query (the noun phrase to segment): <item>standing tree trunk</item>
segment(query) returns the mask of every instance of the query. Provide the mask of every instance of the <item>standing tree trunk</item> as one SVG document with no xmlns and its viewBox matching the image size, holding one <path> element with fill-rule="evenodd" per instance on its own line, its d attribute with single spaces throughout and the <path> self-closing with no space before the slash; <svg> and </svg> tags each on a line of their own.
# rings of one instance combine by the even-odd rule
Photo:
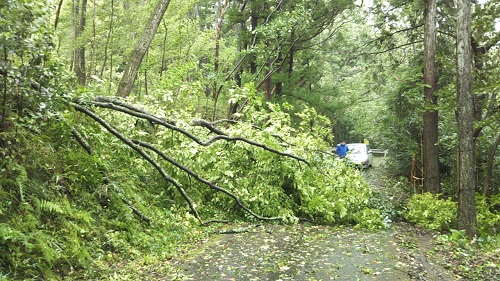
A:
<svg viewBox="0 0 500 281">
<path fill-rule="evenodd" d="M 239 62 L 242 58 L 243 56 L 241 55 L 243 48 L 247 48 L 242 46 L 243 44 L 242 40 L 237 40 L 237 44 L 236 49 L 237 57 L 235 63 L 235 67 L 234 80 L 239 88 L 241 88 L 242 84 L 241 75 L 243 71 L 243 67 L 239 66 Z M 229 106 L 228 115 L 228 119 L 231 119 L 230 120 L 234 119 L 234 114 L 236 113 L 238 109 L 239 104 L 236 100 L 236 102 L 231 102 Z M 240 22 L 239 24 L 235 25 L 235 35 L 236 39 L 241 37 L 241 33 L 245 31 L 245 26 L 244 22 Z"/>
<path fill-rule="evenodd" d="M 281 96 L 283 93 L 283 83 L 281 79 L 280 80 L 276 82 L 275 91 L 276 96 Z M 281 74 L 282 72 L 282 66 L 281 66 L 283 63 L 283 55 L 281 47 L 280 48 L 278 52 L 277 64 L 279 65 L 278 74 Z M 282 75 L 278 75 L 281 77 L 282 77 Z"/>
<path fill-rule="evenodd" d="M 138 70 L 147 51 L 152 41 L 164 14 L 169 5 L 170 0 L 159 0 L 154 9 L 149 19 L 147 24 L 133 50 L 128 63 L 125 69 L 125 71 L 119 84 L 116 96 L 123 97 L 129 96 L 133 86 Z"/>
<path fill-rule="evenodd" d="M 257 38 L 256 39 L 257 35 L 256 31 L 258 24 L 258 13 L 257 11 L 262 7 L 259 7 L 257 1 L 255 0 L 250 0 L 251 2 L 251 10 L 250 14 L 251 20 L 251 31 L 253 35 L 253 41 L 251 45 L 254 46 Z M 250 70 L 251 74 L 255 74 L 257 71 L 257 66 L 256 62 L 257 56 L 252 52 L 252 53 L 250 61 Z"/>
<path fill-rule="evenodd" d="M 87 67 L 86 68 L 86 81 L 90 80 L 92 74 L 96 74 L 97 64 L 96 47 L 97 38 L 96 23 L 96 4 L 94 1 L 93 5 L 92 14 L 92 40 L 90 40 L 90 46 L 89 57 L 90 55 L 89 61 L 90 61 Z"/>
<path fill-rule="evenodd" d="M 80 5 L 74 5 L 74 35 L 76 43 L 76 48 L 74 52 L 74 68 L 75 74 L 80 85 L 86 85 L 86 69 L 85 52 L 84 43 L 79 41 L 82 35 L 85 28 L 86 20 L 86 12 L 87 0 L 82 0 Z"/>
<path fill-rule="evenodd" d="M 457 0 L 458 11 L 457 26 L 457 58 L 456 62 L 457 70 L 457 111 L 459 144 L 458 153 L 458 228 L 465 231 L 467 236 L 471 239 L 477 235 L 477 224 L 475 194 L 475 172 L 473 126 L 474 110 L 474 98 L 472 92 L 472 70 L 471 47 L 471 2 L 468 0 Z"/>
<path fill-rule="evenodd" d="M 437 144 L 438 140 L 438 112 L 436 108 L 437 104 L 437 97 L 434 95 L 437 87 L 437 75 L 435 59 L 436 53 L 436 29 L 437 7 L 436 0 L 426 0 L 424 42 L 424 60 L 425 64 L 424 71 L 424 95 L 425 105 L 429 107 L 424 113 L 423 142 L 424 191 L 436 194 L 440 192 L 439 165 L 439 148 Z"/>
<path fill-rule="evenodd" d="M 290 42 L 292 42 L 291 46 L 290 46 L 288 62 L 287 79 L 289 86 L 288 85 L 288 90 L 293 91 L 294 89 L 294 83 L 290 81 L 292 81 L 292 75 L 294 67 L 295 51 L 295 47 L 293 43 L 295 39 L 295 33 L 293 29 L 292 30 L 290 36 Z"/>
<path fill-rule="evenodd" d="M 162 48 L 161 63 L 159 73 L 160 79 L 163 75 L 163 72 L 166 71 L 167 67 L 167 64 L 165 59 L 167 46 L 168 30 L 167 24 L 164 21 L 163 23 L 165 30 L 165 32 L 163 40 Z"/>
<path fill-rule="evenodd" d="M 54 22 L 54 30 L 56 30 L 58 26 L 60 14 L 61 9 L 63 2 L 63 0 L 59 0 L 58 6 L 57 7 L 56 14 Z"/>
<path fill-rule="evenodd" d="M 215 44 L 214 65 L 214 70 L 215 76 L 218 77 L 219 68 L 220 52 L 220 43 L 222 27 L 223 22 L 228 2 L 225 0 L 221 4 L 220 1 L 218 7 L 221 10 L 217 10 L 218 12 L 218 16 L 216 16 L 216 31 Z M 217 83 L 217 78 L 216 79 L 213 84 L 213 90 L 214 106 L 213 110 L 212 121 L 216 119 L 217 104 L 221 88 Z"/>
<path fill-rule="evenodd" d="M 487 166 L 487 171 L 484 179 L 483 194 L 483 195 L 487 196 L 488 195 L 489 183 L 493 170 L 493 164 L 496 152 L 497 149 L 500 144 L 500 136 L 499 134 L 491 149 L 489 153 L 488 161 Z"/>
<path fill-rule="evenodd" d="M 270 59 L 265 63 L 265 68 L 267 68 L 267 69 L 264 80 L 264 100 L 268 101 L 271 100 L 272 92 L 272 85 L 271 80 L 273 63 Z M 266 43 L 265 43 L 267 48 L 271 48 L 270 44 L 266 39 Z"/>
<path fill-rule="evenodd" d="M 114 7 L 114 0 L 111 0 L 110 5 L 111 5 L 111 9 L 110 18 L 109 27 L 106 38 L 106 42 L 104 48 L 104 59 L 101 71 L 99 77 L 102 79 L 104 71 L 106 67 L 106 65 L 108 58 L 108 50 L 111 40 L 111 38 L 113 30 Z"/>
</svg>

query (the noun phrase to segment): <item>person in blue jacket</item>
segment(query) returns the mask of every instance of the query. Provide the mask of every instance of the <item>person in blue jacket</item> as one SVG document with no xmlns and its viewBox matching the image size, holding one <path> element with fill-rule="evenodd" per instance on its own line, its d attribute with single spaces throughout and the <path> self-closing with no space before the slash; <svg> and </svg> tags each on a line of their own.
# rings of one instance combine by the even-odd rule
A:
<svg viewBox="0 0 500 281">
<path fill-rule="evenodd" d="M 336 149 L 335 154 L 341 159 L 345 157 L 346 157 L 347 153 L 349 150 L 348 146 L 347 146 L 345 141 L 344 140 L 339 144 L 338 144 Z"/>
</svg>

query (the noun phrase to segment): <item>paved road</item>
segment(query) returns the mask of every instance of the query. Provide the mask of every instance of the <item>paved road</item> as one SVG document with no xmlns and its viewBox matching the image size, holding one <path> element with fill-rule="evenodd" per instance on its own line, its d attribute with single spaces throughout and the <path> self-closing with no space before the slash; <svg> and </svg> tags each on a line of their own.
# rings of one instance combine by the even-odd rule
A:
<svg viewBox="0 0 500 281">
<path fill-rule="evenodd" d="M 437 261 L 426 253 L 432 248 L 432 233 L 426 232 L 405 224 L 395 224 L 390 229 L 377 231 L 358 230 L 348 227 L 319 226 L 304 224 L 290 226 L 262 224 L 257 226 L 247 225 L 227 226 L 230 228 L 247 230 L 247 232 L 217 235 L 201 247 L 196 256 L 176 265 L 177 269 L 171 279 L 180 280 L 328 280 L 455 280 L 452 274 L 442 268 Z M 382 200 L 395 200 L 389 186 L 385 185 L 377 173 L 381 171 L 382 160 L 380 159 L 374 163 L 375 168 L 362 172 L 369 182 L 381 192 Z"/>
<path fill-rule="evenodd" d="M 409 280 L 409 276 L 402 264 L 398 264 L 396 243 L 392 239 L 391 230 L 369 233 L 348 228 L 336 229 L 332 227 L 306 225 L 286 226 L 266 225 L 252 228 L 250 232 L 235 234 L 226 234 L 222 235 L 204 249 L 203 253 L 183 264 L 182 280 Z"/>
</svg>

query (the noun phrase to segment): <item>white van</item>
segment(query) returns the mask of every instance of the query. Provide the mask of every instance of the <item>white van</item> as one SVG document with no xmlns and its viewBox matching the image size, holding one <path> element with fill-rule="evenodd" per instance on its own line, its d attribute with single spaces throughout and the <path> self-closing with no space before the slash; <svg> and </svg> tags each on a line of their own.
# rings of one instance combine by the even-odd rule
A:
<svg viewBox="0 0 500 281">
<path fill-rule="evenodd" d="M 367 168 L 372 166 L 373 159 L 373 155 L 369 147 L 369 145 L 362 143 L 351 143 L 347 144 L 348 149 L 347 157 L 354 165 L 364 167 L 362 168 Z"/>
</svg>

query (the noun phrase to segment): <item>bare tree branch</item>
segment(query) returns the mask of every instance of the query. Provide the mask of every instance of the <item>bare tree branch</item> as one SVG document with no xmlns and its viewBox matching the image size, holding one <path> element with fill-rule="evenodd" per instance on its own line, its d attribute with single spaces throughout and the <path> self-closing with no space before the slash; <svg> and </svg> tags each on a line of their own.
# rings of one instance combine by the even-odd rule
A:
<svg viewBox="0 0 500 281">
<path fill-rule="evenodd" d="M 168 176 L 161 166 L 139 147 L 130 140 L 125 137 L 117 130 L 112 126 L 105 121 L 96 114 L 83 106 L 75 103 L 70 102 L 69 104 L 75 108 L 75 110 L 79 111 L 83 113 L 93 119 L 106 129 L 112 134 L 139 154 L 153 166 L 154 166 L 166 181 L 174 185 L 181 194 L 185 200 L 188 204 L 193 214 L 198 220 L 202 224 L 204 224 L 203 220 L 200 217 L 194 206 L 194 204 L 192 200 L 185 191 L 179 183 L 174 179 Z"/>
<path fill-rule="evenodd" d="M 72 134 L 80 145 L 86 150 L 88 154 L 92 154 L 92 147 L 86 142 L 81 134 L 72 126 L 71 125 L 72 133 Z"/>
<path fill-rule="evenodd" d="M 282 152 L 273 148 L 271 148 L 263 144 L 241 137 L 232 137 L 225 135 L 218 135 L 213 137 L 207 141 L 203 142 L 202 140 L 185 130 L 179 127 L 173 125 L 164 120 L 152 115 L 145 113 L 134 111 L 119 105 L 112 103 L 92 102 L 93 105 L 100 107 L 112 109 L 118 111 L 140 118 L 148 120 L 152 122 L 163 126 L 177 132 L 181 133 L 194 141 L 200 145 L 207 146 L 219 140 L 234 141 L 241 141 L 257 147 L 259 147 L 265 150 L 282 156 L 286 156 L 297 160 L 305 163 L 310 167 L 310 163 L 305 159 L 292 154 Z"/>
</svg>

